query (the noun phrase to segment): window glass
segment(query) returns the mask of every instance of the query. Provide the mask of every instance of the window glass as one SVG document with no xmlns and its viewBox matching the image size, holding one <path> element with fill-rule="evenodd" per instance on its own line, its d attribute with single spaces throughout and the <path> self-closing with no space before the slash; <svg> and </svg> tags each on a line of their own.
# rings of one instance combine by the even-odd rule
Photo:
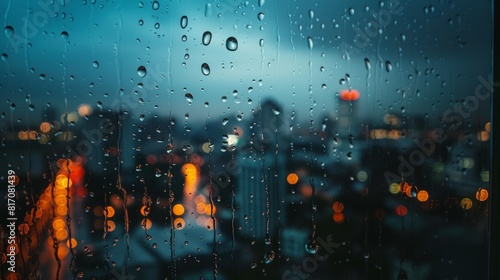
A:
<svg viewBox="0 0 500 280">
<path fill-rule="evenodd" d="M 2 212 L 2 275 L 7 279 L 72 279 L 470 279 L 488 278 L 491 135 L 492 53 L 492 1 L 332 1 L 239 0 L 176 1 L 61 0 L 7 1 L 0 3 L 4 33 L 0 37 L 1 144 Z"/>
</svg>

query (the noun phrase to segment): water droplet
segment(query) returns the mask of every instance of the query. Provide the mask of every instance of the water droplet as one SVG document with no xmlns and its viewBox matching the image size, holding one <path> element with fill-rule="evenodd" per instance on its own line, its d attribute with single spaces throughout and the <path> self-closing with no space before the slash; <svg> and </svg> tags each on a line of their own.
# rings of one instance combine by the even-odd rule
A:
<svg viewBox="0 0 500 280">
<path fill-rule="evenodd" d="M 203 75 L 208 76 L 210 73 L 210 68 L 208 64 L 207 63 L 203 63 L 201 66 L 201 71 Z"/>
<path fill-rule="evenodd" d="M 94 68 L 99 68 L 99 62 L 98 61 L 94 61 L 92 65 L 93 65 Z"/>
<path fill-rule="evenodd" d="M 388 59 L 385 64 L 386 64 L 386 70 L 387 72 L 391 72 L 392 70 L 392 64 Z"/>
<path fill-rule="evenodd" d="M 140 122 L 141 121 L 144 121 L 145 117 L 144 113 L 143 115 L 142 113 L 139 117 Z"/>
<path fill-rule="evenodd" d="M 180 25 L 182 29 L 185 29 L 187 27 L 188 23 L 188 17 L 186 16 L 182 16 L 180 20 Z"/>
<path fill-rule="evenodd" d="M 369 59 L 367 58 L 364 59 L 366 69 L 369 71 L 371 68 L 371 64 Z"/>
<path fill-rule="evenodd" d="M 152 4 L 153 11 L 154 10 L 158 10 L 160 6 L 159 2 L 158 1 L 154 1 Z"/>
<path fill-rule="evenodd" d="M 2 61 L 7 61 L 8 55 L 6 53 L 2 53 L 1 57 Z"/>
<path fill-rule="evenodd" d="M 66 40 L 68 40 L 69 36 L 68 32 L 66 31 L 62 31 L 61 34 L 62 38 Z"/>
<path fill-rule="evenodd" d="M 212 15 L 212 5 L 211 3 L 207 3 L 205 7 L 205 11 L 204 13 L 205 17 L 208 17 Z"/>
<path fill-rule="evenodd" d="M 258 5 L 260 6 L 258 7 L 262 7 L 265 3 L 265 0 L 259 0 Z"/>
<path fill-rule="evenodd" d="M 273 108 L 272 111 L 274 115 L 279 115 L 280 114 L 280 110 L 277 108 Z"/>
<path fill-rule="evenodd" d="M 269 250 L 269 251 L 265 253 L 264 258 L 266 264 L 267 264 L 271 263 L 274 259 L 275 258 L 275 254 L 273 250 Z"/>
<path fill-rule="evenodd" d="M 4 30 L 5 34 L 8 38 L 12 38 L 14 34 L 14 30 L 12 26 L 6 26 Z"/>
<path fill-rule="evenodd" d="M 238 43 L 236 38 L 234 37 L 228 37 L 226 41 L 226 47 L 229 51 L 233 51 L 237 50 L 238 46 Z"/>
<path fill-rule="evenodd" d="M 259 42 L 259 46 L 262 47 L 263 47 L 265 42 L 264 39 L 260 39 Z"/>
<path fill-rule="evenodd" d="M 401 36 L 401 40 L 404 41 L 406 41 L 406 35 L 404 34 L 399 35 Z"/>
<path fill-rule="evenodd" d="M 159 29 L 160 28 L 160 24 L 159 23 L 155 23 L 154 27 L 155 29 Z"/>
<path fill-rule="evenodd" d="M 194 98 L 192 94 L 190 93 L 186 93 L 185 96 L 186 99 L 189 103 L 190 105 L 193 101 L 193 97 Z"/>
<path fill-rule="evenodd" d="M 305 250 L 310 254 L 314 254 L 316 253 L 318 249 L 318 245 L 315 239 L 311 237 L 307 240 L 307 241 L 305 245 Z"/>
<path fill-rule="evenodd" d="M 143 66 L 139 66 L 137 70 L 137 74 L 141 77 L 143 77 L 147 75 L 147 71 L 145 67 Z"/>
<path fill-rule="evenodd" d="M 263 12 L 259 12 L 257 18 L 258 16 L 259 21 L 261 21 L 265 18 L 265 14 Z"/>
<path fill-rule="evenodd" d="M 29 111 L 34 111 L 35 110 L 35 106 L 32 104 L 31 103 L 28 107 Z"/>
<path fill-rule="evenodd" d="M 223 126 L 227 124 L 229 120 L 227 119 L 229 118 L 224 118 L 222 122 L 222 124 Z"/>
<path fill-rule="evenodd" d="M 349 15 L 353 15 L 355 12 L 354 7 L 353 9 L 352 7 L 348 9 L 348 11 Z"/>
<path fill-rule="evenodd" d="M 313 48 L 313 41 L 312 37 L 309 36 L 307 39 L 308 43 L 308 46 L 310 50 Z"/>
<path fill-rule="evenodd" d="M 348 160 L 352 160 L 352 152 L 351 151 L 347 153 L 347 158 Z"/>
<path fill-rule="evenodd" d="M 314 11 L 313 10 L 309 10 L 308 12 L 310 20 L 311 19 L 315 18 L 314 17 Z"/>
<path fill-rule="evenodd" d="M 202 41 L 203 45 L 208 46 L 210 43 L 212 39 L 212 33 L 209 31 L 205 31 L 202 36 Z"/>
</svg>

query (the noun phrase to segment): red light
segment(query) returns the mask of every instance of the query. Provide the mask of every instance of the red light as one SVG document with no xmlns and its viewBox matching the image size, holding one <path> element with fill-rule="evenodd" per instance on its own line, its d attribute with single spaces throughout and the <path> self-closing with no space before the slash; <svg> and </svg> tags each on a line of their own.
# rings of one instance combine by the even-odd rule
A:
<svg viewBox="0 0 500 280">
<path fill-rule="evenodd" d="M 359 99 L 360 95 L 359 91 L 355 89 L 347 89 L 349 90 L 344 90 L 340 91 L 339 95 L 341 99 L 348 101 L 353 101 Z"/>
</svg>

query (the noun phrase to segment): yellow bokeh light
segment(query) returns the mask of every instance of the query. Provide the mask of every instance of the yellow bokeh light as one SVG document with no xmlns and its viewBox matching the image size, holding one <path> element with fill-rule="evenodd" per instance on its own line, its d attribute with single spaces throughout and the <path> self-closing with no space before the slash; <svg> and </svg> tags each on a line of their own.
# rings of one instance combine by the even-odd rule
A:
<svg viewBox="0 0 500 280">
<path fill-rule="evenodd" d="M 479 133 L 478 131 L 477 138 L 478 140 L 484 142 L 489 140 L 490 136 L 488 132 L 486 131 L 480 131 Z"/>
<path fill-rule="evenodd" d="M 172 210 L 174 215 L 175 215 L 179 216 L 184 214 L 185 210 L 182 204 L 177 204 L 173 206 Z"/>
<path fill-rule="evenodd" d="M 93 214 L 98 217 L 104 216 L 103 215 L 104 211 L 102 206 L 97 206 L 93 208 Z"/>
<path fill-rule="evenodd" d="M 389 187 L 389 192 L 392 194 L 398 194 L 401 190 L 400 185 L 397 183 L 392 183 Z"/>
<path fill-rule="evenodd" d="M 69 249 L 65 246 L 59 246 L 58 249 L 57 254 L 59 259 L 63 260 L 64 259 L 68 256 L 69 252 Z"/>
<path fill-rule="evenodd" d="M 491 123 L 489 122 L 488 121 L 485 125 L 485 131 L 489 133 L 491 132 Z"/>
<path fill-rule="evenodd" d="M 70 179 L 66 176 L 62 174 L 61 174 L 56 177 L 56 182 L 55 184 L 56 188 L 61 189 L 65 189 L 72 186 L 72 180 Z"/>
<path fill-rule="evenodd" d="M 472 208 L 473 203 L 471 199 L 469 198 L 464 198 L 462 199 L 460 204 L 463 209 L 467 210 Z"/>
<path fill-rule="evenodd" d="M 183 218 L 176 218 L 174 221 L 174 228 L 178 230 L 182 230 L 185 226 L 185 222 Z"/>
<path fill-rule="evenodd" d="M 299 178 L 297 174 L 295 173 L 290 173 L 287 177 L 287 182 L 292 185 L 294 185 L 298 182 Z"/>
</svg>

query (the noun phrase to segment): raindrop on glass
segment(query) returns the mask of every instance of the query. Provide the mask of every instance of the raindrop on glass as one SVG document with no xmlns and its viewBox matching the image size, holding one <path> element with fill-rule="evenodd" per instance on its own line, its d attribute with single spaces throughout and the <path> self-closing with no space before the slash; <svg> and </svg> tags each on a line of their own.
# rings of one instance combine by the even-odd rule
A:
<svg viewBox="0 0 500 280">
<path fill-rule="evenodd" d="M 348 11 L 349 15 L 353 15 L 355 12 L 354 7 L 353 9 L 352 7 L 348 9 Z"/>
<path fill-rule="evenodd" d="M 9 56 L 5 53 L 2 53 L 1 57 L 2 61 L 7 61 L 8 57 Z"/>
<path fill-rule="evenodd" d="M 188 23 L 188 17 L 186 16 L 182 16 L 180 20 L 180 25 L 182 29 L 185 29 L 187 27 Z"/>
<path fill-rule="evenodd" d="M 5 35 L 9 38 L 12 38 L 14 34 L 14 30 L 12 26 L 6 26 L 4 30 L 5 31 Z"/>
<path fill-rule="evenodd" d="M 266 264 L 267 264 L 271 263 L 274 259 L 275 258 L 275 254 L 273 250 L 269 250 L 269 251 L 265 253 L 264 258 Z"/>
<path fill-rule="evenodd" d="M 306 243 L 305 246 L 305 250 L 310 254 L 314 254 L 316 253 L 318 249 L 318 245 L 315 239 L 311 238 L 309 238 Z"/>
<path fill-rule="evenodd" d="M 66 31 L 62 31 L 61 33 L 61 37 L 66 40 L 68 40 L 69 36 L 68 32 Z"/>
<path fill-rule="evenodd" d="M 224 118 L 222 122 L 222 125 L 226 125 L 228 122 L 229 121 L 228 118 Z"/>
<path fill-rule="evenodd" d="M 237 50 L 238 46 L 238 43 L 236 38 L 234 37 L 228 37 L 226 41 L 226 47 L 229 51 L 233 51 Z"/>
<path fill-rule="evenodd" d="M 386 70 L 387 72 L 391 72 L 392 70 L 392 64 L 388 59 L 385 64 L 386 64 Z"/>
<path fill-rule="evenodd" d="M 277 108 L 273 108 L 272 110 L 274 115 L 279 115 L 280 114 L 280 110 Z"/>
<path fill-rule="evenodd" d="M 262 12 L 258 13 L 258 16 L 257 16 L 260 21 L 261 21 L 265 18 L 265 14 Z"/>
<path fill-rule="evenodd" d="M 314 17 L 314 11 L 313 10 L 309 10 L 308 12 L 310 20 L 311 19 L 315 18 Z"/>
<path fill-rule="evenodd" d="M 262 47 L 263 47 L 265 42 L 264 39 L 260 39 L 259 42 L 259 46 Z"/>
<path fill-rule="evenodd" d="M 259 0 L 258 3 L 259 7 L 261 7 L 265 4 L 265 0 Z"/>
<path fill-rule="evenodd" d="M 99 62 L 98 61 L 94 61 L 92 65 L 93 65 L 94 68 L 99 68 Z"/>
<path fill-rule="evenodd" d="M 137 70 L 137 74 L 141 77 L 143 77 L 147 75 L 147 71 L 145 67 L 143 66 L 139 66 Z"/>
<path fill-rule="evenodd" d="M 203 33 L 202 37 L 202 41 L 203 45 L 207 46 L 208 45 L 209 45 L 212 39 L 212 33 L 209 31 L 207 31 Z"/>
<path fill-rule="evenodd" d="M 201 66 L 201 71 L 203 75 L 208 76 L 210 73 L 210 68 L 208 64 L 207 63 L 203 63 Z"/>
<path fill-rule="evenodd" d="M 190 93 L 186 93 L 185 96 L 186 99 L 189 103 L 190 105 L 193 101 L 193 95 Z"/>
<path fill-rule="evenodd" d="M 368 71 L 371 69 L 371 64 L 369 59 L 367 58 L 364 59 L 365 66 Z"/>
<path fill-rule="evenodd" d="M 311 50 L 313 47 L 313 41 L 312 37 L 309 36 L 307 39 L 309 49 Z"/>
<path fill-rule="evenodd" d="M 154 1 L 152 4 L 153 11 L 154 10 L 158 10 L 160 6 L 159 2 L 158 1 Z"/>
</svg>

